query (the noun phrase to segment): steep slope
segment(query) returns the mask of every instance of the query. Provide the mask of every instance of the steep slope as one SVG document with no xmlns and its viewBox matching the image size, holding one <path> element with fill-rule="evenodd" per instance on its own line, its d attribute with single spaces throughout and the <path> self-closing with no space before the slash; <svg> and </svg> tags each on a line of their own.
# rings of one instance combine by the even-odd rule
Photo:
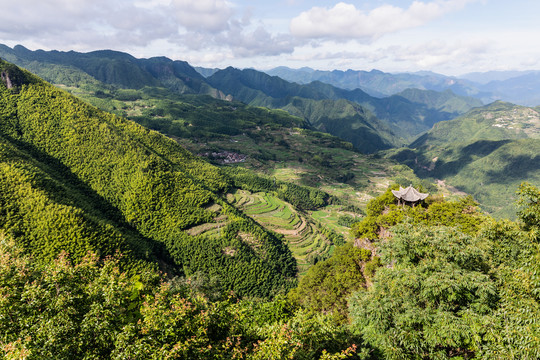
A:
<svg viewBox="0 0 540 360">
<path fill-rule="evenodd" d="M 224 96 L 208 85 L 200 74 L 185 61 L 174 61 L 165 57 L 155 57 L 148 59 L 141 59 L 137 60 L 137 64 L 143 69 L 149 73 L 158 80 L 161 85 L 175 92 L 183 94 L 208 94 L 219 98 Z"/>
<path fill-rule="evenodd" d="M 387 149 L 400 142 L 387 125 L 383 123 L 369 111 L 356 103 L 342 99 L 340 100 L 312 100 L 298 97 L 294 97 L 287 105 L 282 108 L 293 115 L 308 119 L 313 126 L 320 131 L 326 132 L 352 143 L 355 148 L 364 153 L 371 153 L 375 150 Z"/>
<path fill-rule="evenodd" d="M 156 263 L 159 258 L 168 262 L 165 266 L 175 272 L 190 274 L 200 271 L 218 277 L 224 289 L 233 290 L 242 295 L 268 296 L 278 289 L 290 286 L 297 268 L 290 252 L 281 240 L 229 205 L 220 194 L 232 185 L 215 167 L 198 159 L 171 140 L 124 119 L 102 112 L 2 60 L 0 67 L 2 78 L 0 85 L 0 134 L 3 148 L 2 166 L 6 169 L 1 180 L 2 230 L 11 233 L 19 244 L 39 257 L 49 258 L 65 248 L 81 256 L 88 249 L 107 255 L 118 249 L 127 249 L 146 261 Z M 213 237 L 188 235 L 189 228 L 205 223 L 221 223 L 221 231 Z"/>
</svg>

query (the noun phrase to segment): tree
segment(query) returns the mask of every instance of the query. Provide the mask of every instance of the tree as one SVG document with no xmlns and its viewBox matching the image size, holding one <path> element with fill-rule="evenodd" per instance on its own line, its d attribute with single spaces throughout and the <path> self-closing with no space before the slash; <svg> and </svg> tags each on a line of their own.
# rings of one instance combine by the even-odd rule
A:
<svg viewBox="0 0 540 360">
<path fill-rule="evenodd" d="M 379 269 L 374 278 L 373 287 L 356 292 L 350 301 L 350 309 L 353 325 L 373 347 L 379 348 L 387 359 L 444 359 L 459 356 L 465 359 L 473 357 L 479 345 L 474 328 L 497 304 L 496 284 L 490 276 L 487 258 L 482 241 L 451 228 L 405 225 L 393 227 L 393 238 L 381 244 L 382 261 L 388 266 Z"/>
<path fill-rule="evenodd" d="M 305 276 L 301 278 L 299 285 L 289 293 L 289 297 L 292 301 L 301 305 L 313 311 L 332 314 L 334 320 L 338 323 L 346 323 L 348 319 L 348 309 L 347 300 L 353 291 L 360 289 L 365 285 L 365 279 L 362 271 L 362 267 L 366 262 L 370 260 L 371 254 L 369 250 L 358 248 L 349 243 L 342 246 L 336 247 L 334 254 L 327 260 L 318 263 L 310 268 Z"/>
<path fill-rule="evenodd" d="M 537 239 L 540 237 L 540 190 L 528 183 L 522 183 L 519 188 L 518 192 L 519 198 L 517 202 L 521 208 L 518 212 L 518 217 L 523 223 L 525 230 L 530 231 L 531 236 Z"/>
</svg>

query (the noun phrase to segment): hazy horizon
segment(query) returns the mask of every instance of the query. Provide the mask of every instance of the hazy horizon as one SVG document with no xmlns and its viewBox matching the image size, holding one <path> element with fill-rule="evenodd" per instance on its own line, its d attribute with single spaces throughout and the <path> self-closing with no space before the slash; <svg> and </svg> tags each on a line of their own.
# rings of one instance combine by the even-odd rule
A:
<svg viewBox="0 0 540 360">
<path fill-rule="evenodd" d="M 109 49 L 126 52 L 138 57 L 166 56 L 174 60 L 184 60 L 195 66 L 214 68 L 233 67 L 266 70 L 280 66 L 299 68 L 306 66 L 320 70 L 379 70 L 390 73 L 428 71 L 451 76 L 458 76 L 473 72 L 534 70 L 540 68 L 540 50 L 530 44 L 540 33 L 535 14 L 540 10 L 540 2 L 518 0 L 511 3 L 500 0 L 441 0 L 419 1 L 402 0 L 388 1 L 375 0 L 342 2 L 325 0 L 279 0 L 275 2 L 236 0 L 120 0 L 112 2 L 104 0 L 52 0 L 37 3 L 32 0 L 23 0 L 4 4 L 0 17 L 0 42 L 10 46 L 20 44 L 32 50 L 88 51 Z"/>
</svg>

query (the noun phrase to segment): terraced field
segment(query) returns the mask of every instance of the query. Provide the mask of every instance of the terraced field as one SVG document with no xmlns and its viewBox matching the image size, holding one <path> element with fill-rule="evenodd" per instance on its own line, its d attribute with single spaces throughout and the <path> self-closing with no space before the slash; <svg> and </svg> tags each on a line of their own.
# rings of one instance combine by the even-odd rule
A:
<svg viewBox="0 0 540 360">
<path fill-rule="evenodd" d="M 198 225 L 186 230 L 187 233 L 192 236 L 203 235 L 209 237 L 219 237 L 220 235 L 221 228 L 227 225 L 228 216 L 224 214 L 221 214 L 222 207 L 216 203 L 206 209 L 213 212 L 217 215 L 214 219 L 215 222 Z"/>
<path fill-rule="evenodd" d="M 340 216 L 346 215 L 351 216 L 357 218 L 357 221 L 361 221 L 361 215 L 356 214 L 350 211 L 344 211 L 343 206 L 339 205 L 330 205 L 322 209 L 310 212 L 310 217 L 323 226 L 327 227 L 335 232 L 344 236 L 347 241 L 354 241 L 354 237 L 351 236 L 349 227 L 343 226 L 339 224 L 339 220 Z"/>
<path fill-rule="evenodd" d="M 330 255 L 333 249 L 331 242 L 321 231 L 317 229 L 317 224 L 309 215 L 301 213 L 294 209 L 292 205 L 273 196 L 267 193 L 252 193 L 242 190 L 238 190 L 233 194 L 228 194 L 228 200 L 258 222 L 265 227 L 283 235 L 288 245 L 297 261 L 300 275 L 306 272 L 309 267 L 314 263 L 315 259 L 325 258 Z"/>
</svg>

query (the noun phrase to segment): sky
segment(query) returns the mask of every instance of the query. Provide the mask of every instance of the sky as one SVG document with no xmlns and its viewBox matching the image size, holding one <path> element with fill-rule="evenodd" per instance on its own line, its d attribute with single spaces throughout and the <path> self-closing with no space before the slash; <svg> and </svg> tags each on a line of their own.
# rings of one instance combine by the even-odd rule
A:
<svg viewBox="0 0 540 360">
<path fill-rule="evenodd" d="M 107 49 L 127 52 L 137 57 L 165 56 L 175 60 L 185 60 L 195 67 L 222 68 L 229 66 L 264 70 L 280 66 L 295 68 L 306 67 L 323 70 L 367 70 L 376 69 L 387 72 L 432 71 L 447 75 L 457 75 L 495 70 L 540 70 L 540 48 L 536 42 L 540 37 L 540 0 L 368 0 L 364 1 L 296 0 L 18 0 L 0 0 L 0 43 L 10 46 L 20 44 L 32 50 L 89 51 Z"/>
</svg>

